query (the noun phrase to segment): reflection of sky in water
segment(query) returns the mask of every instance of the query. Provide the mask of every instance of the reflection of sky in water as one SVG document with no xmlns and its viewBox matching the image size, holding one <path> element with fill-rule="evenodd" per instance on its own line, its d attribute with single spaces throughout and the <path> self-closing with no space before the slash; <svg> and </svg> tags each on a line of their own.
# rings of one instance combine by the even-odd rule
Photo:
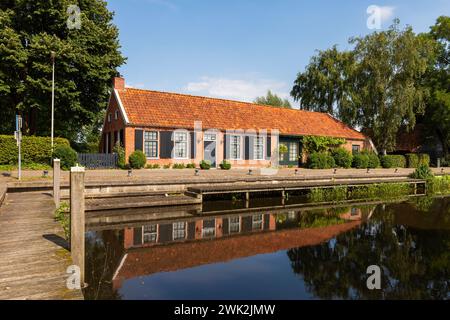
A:
<svg viewBox="0 0 450 320">
<path fill-rule="evenodd" d="M 314 297 L 306 291 L 302 278 L 292 272 L 290 261 L 285 251 L 280 251 L 275 253 L 260 255 L 228 262 L 201 266 L 173 272 L 167 272 L 125 280 L 120 290 L 123 299 L 310 299 Z M 240 290 L 243 286 L 247 289 Z"/>
</svg>

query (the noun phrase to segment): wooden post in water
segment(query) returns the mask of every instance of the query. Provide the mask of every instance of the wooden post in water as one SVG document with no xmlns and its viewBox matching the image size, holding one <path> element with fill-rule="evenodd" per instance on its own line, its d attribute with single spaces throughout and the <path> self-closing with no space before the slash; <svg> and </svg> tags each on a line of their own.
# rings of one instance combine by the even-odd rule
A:
<svg viewBox="0 0 450 320">
<path fill-rule="evenodd" d="M 60 204 L 60 175 L 61 177 L 60 170 L 60 159 L 53 159 L 53 196 L 56 208 L 58 208 Z"/>
<path fill-rule="evenodd" d="M 72 167 L 70 174 L 70 224 L 71 228 L 70 241 L 71 253 L 73 264 L 80 268 L 80 284 L 83 288 L 85 281 L 85 200 L 84 193 L 85 185 L 84 181 L 85 175 L 85 169 L 82 167 Z"/>
</svg>

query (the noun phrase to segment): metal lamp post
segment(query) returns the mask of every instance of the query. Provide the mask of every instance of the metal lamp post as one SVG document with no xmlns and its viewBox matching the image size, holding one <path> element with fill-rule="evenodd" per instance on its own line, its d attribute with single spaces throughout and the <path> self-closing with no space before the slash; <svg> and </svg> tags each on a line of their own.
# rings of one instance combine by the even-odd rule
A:
<svg viewBox="0 0 450 320">
<path fill-rule="evenodd" d="M 52 51 L 51 51 L 52 71 L 52 91 L 51 110 L 51 148 L 53 153 L 54 143 L 54 107 L 55 93 L 54 95 L 55 87 L 55 64 L 56 52 Z"/>
</svg>

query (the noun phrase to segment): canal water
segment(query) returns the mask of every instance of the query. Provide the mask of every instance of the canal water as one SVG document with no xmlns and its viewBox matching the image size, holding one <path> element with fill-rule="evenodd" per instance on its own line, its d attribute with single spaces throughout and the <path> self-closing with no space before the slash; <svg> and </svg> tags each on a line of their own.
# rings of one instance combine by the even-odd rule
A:
<svg viewBox="0 0 450 320">
<path fill-rule="evenodd" d="M 206 204 L 201 210 L 190 208 L 178 208 L 157 214 L 148 210 L 118 212 L 103 220 L 89 219 L 86 236 L 86 276 L 89 287 L 84 291 L 86 299 L 450 299 L 450 198 L 435 198 L 419 197 L 399 202 L 355 204 L 351 206 L 343 204 L 318 208 L 271 206 L 249 208 L 216 202 Z M 377 265 L 381 270 L 381 290 L 368 290 L 367 285 L 367 267 Z"/>
</svg>

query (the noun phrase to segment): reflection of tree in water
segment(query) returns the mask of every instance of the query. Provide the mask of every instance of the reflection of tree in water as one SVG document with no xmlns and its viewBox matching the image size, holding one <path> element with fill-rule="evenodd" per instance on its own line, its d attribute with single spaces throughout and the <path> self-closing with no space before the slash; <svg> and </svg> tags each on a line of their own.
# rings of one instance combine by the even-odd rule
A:
<svg viewBox="0 0 450 320">
<path fill-rule="evenodd" d="M 94 300 L 117 299 L 121 298 L 117 291 L 113 289 L 112 279 L 115 271 L 120 262 L 123 253 L 121 237 L 123 236 L 116 231 L 102 231 L 104 232 L 92 233 L 88 233 L 86 236 L 86 281 L 89 285 L 84 291 L 85 299 Z"/>
<path fill-rule="evenodd" d="M 449 299 L 450 263 L 450 232 L 446 230 L 426 230 L 414 229 L 395 224 L 395 212 L 389 207 L 384 210 L 380 205 L 370 221 L 359 228 L 339 236 L 335 239 L 318 246 L 292 249 L 287 252 L 294 272 L 302 275 L 309 290 L 320 298 L 355 299 Z M 366 284 L 367 277 L 366 270 L 369 265 L 379 265 L 382 269 L 382 290 L 368 290 Z M 409 214 L 423 214 L 412 209 Z"/>
</svg>

